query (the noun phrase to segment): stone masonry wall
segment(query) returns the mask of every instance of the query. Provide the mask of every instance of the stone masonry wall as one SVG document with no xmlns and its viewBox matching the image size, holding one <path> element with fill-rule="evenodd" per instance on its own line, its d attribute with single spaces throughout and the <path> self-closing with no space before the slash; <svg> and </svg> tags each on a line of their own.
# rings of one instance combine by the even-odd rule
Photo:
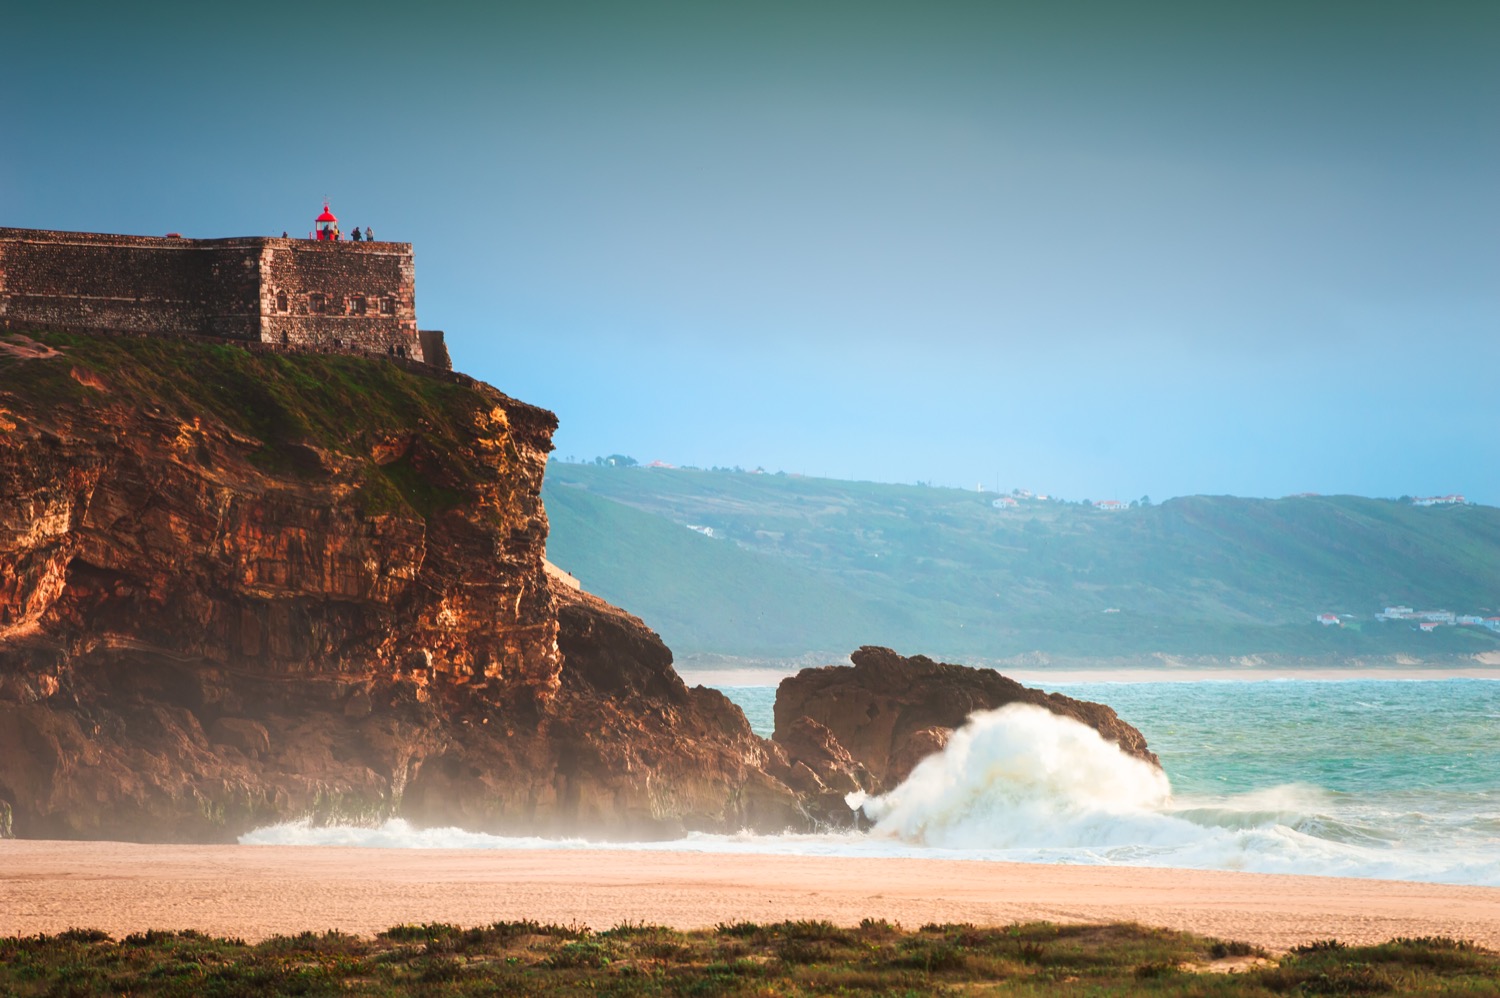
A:
<svg viewBox="0 0 1500 998">
<path fill-rule="evenodd" d="M 260 255 L 262 332 L 264 342 L 334 349 L 356 349 L 423 359 L 414 308 L 414 271 L 411 245 L 398 243 L 336 243 L 286 239 L 265 239 Z"/>
<path fill-rule="evenodd" d="M 413 247 L 405 243 L 330 243 L 299 239 L 254 237 L 205 240 L 0 228 L 0 328 L 39 328 L 72 331 L 112 331 L 210 336 L 252 340 L 283 346 L 382 353 L 420 360 L 424 358 L 414 311 Z"/>
<path fill-rule="evenodd" d="M 55 329 L 104 329 L 125 331 L 187 333 L 249 339 L 260 338 L 256 290 L 260 280 L 252 240 L 205 241 L 0 228 L 0 321 L 15 326 L 28 324 Z"/>
</svg>

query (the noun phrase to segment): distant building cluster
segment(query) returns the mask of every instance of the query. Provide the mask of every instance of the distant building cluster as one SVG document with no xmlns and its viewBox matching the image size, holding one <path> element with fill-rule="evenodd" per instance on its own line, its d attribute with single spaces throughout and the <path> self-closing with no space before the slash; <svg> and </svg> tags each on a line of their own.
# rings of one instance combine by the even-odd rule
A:
<svg viewBox="0 0 1500 998">
<path fill-rule="evenodd" d="M 1417 610 L 1409 606 L 1389 606 L 1375 616 L 1378 621 L 1413 621 L 1419 630 L 1429 632 L 1441 626 L 1465 626 L 1482 627 L 1500 633 L 1500 616 L 1483 617 L 1478 615 L 1468 614 L 1461 615 L 1445 610 Z"/>
<path fill-rule="evenodd" d="M 1411 499 L 1412 504 L 1418 506 L 1453 505 L 1466 505 L 1466 498 L 1461 494 L 1452 494 L 1447 496 L 1418 497 Z"/>
<path fill-rule="evenodd" d="M 1052 501 L 1052 497 L 1046 494 L 1038 494 L 1026 489 L 1012 489 L 1009 494 L 1000 496 L 991 502 L 992 507 L 998 509 L 1016 509 L 1025 501 L 1044 502 Z"/>
<path fill-rule="evenodd" d="M 1014 509 L 1027 502 L 1066 502 L 1066 500 L 1018 488 L 1013 490 L 1007 495 L 1002 495 L 992 500 L 991 504 L 994 509 Z M 1085 499 L 1079 501 L 1083 506 L 1104 511 L 1115 512 L 1152 505 L 1149 496 L 1144 496 L 1140 499 L 1128 502 L 1112 499 L 1092 501 Z"/>
</svg>

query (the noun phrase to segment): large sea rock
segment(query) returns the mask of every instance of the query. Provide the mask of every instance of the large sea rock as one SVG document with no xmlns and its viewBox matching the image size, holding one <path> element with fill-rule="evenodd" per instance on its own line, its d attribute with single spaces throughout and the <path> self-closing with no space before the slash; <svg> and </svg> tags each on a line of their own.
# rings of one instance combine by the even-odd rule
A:
<svg viewBox="0 0 1500 998">
<path fill-rule="evenodd" d="M 901 783 L 924 757 L 945 747 L 949 737 L 975 711 L 995 709 L 1013 703 L 1031 704 L 1088 725 L 1127 754 L 1160 766 L 1140 731 L 1121 719 L 1107 706 L 1027 687 L 993 670 L 936 662 L 922 655 L 905 657 L 888 648 L 864 646 L 849 656 L 853 665 L 808 668 L 782 681 L 775 696 L 775 738 L 793 759 L 803 763 L 830 794 L 856 788 L 871 794 L 886 793 Z M 829 799 L 827 809 L 837 814 Z"/>
</svg>

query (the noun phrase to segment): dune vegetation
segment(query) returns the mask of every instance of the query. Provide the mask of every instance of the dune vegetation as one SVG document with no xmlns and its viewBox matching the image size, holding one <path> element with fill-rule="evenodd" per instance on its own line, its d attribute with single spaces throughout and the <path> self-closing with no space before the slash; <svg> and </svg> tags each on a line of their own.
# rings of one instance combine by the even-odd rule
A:
<svg viewBox="0 0 1500 998">
<path fill-rule="evenodd" d="M 711 930 L 685 931 L 644 924 L 624 924 L 596 933 L 585 927 L 510 921 L 469 929 L 443 924 L 397 926 L 369 939 L 331 931 L 274 937 L 255 944 L 188 931 L 150 931 L 115 940 L 92 929 L 0 940 L 0 993 L 26 996 L 125 993 L 136 995 L 606 995 L 631 996 L 867 994 L 1305 995 L 1490 993 L 1500 979 L 1500 954 L 1447 938 L 1403 939 L 1357 948 L 1326 939 L 1274 957 L 1251 945 L 1128 924 L 1086 926 L 1035 923 L 983 929 L 969 924 L 925 925 L 914 931 L 869 918 L 854 928 L 818 921 L 722 924 Z"/>
</svg>

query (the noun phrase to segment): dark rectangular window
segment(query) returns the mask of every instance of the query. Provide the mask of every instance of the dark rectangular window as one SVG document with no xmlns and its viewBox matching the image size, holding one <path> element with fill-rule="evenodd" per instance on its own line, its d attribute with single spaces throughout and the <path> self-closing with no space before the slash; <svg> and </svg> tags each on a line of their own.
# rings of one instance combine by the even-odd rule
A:
<svg viewBox="0 0 1500 998">
<path fill-rule="evenodd" d="M 364 296 L 360 295 L 352 298 L 353 313 L 356 315 L 365 315 L 367 310 L 367 301 Z"/>
<path fill-rule="evenodd" d="M 381 314 L 388 315 L 394 315 L 396 311 L 395 298 L 387 296 L 382 298 L 380 304 L 380 308 Z"/>
<path fill-rule="evenodd" d="M 326 308 L 326 300 L 325 295 L 318 293 L 313 293 L 309 295 L 309 306 L 312 313 L 319 314 L 324 313 Z"/>
</svg>

